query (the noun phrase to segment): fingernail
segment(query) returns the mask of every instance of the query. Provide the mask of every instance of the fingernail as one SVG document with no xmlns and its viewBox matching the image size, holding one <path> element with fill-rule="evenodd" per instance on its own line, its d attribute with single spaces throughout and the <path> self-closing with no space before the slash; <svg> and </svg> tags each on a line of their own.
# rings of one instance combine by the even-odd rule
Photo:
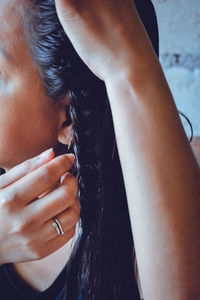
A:
<svg viewBox="0 0 200 300">
<path fill-rule="evenodd" d="M 67 154 L 67 156 L 70 160 L 72 163 L 73 164 L 75 160 L 75 155 L 70 153 L 71 154 Z"/>
<path fill-rule="evenodd" d="M 53 148 L 51 148 L 47 150 L 40 154 L 38 157 L 40 159 L 48 158 L 50 154 L 51 152 L 52 154 Z"/>
</svg>

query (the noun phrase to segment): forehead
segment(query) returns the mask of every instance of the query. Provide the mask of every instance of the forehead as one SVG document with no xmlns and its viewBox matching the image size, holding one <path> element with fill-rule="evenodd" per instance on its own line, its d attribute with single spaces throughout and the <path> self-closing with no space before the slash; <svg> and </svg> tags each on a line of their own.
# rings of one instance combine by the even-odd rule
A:
<svg viewBox="0 0 200 300">
<path fill-rule="evenodd" d="M 23 35 L 22 19 L 23 13 L 23 1 L 21 0 L 0 0 L 0 29 L 1 27 L 0 34 L 0 43 L 2 42 L 7 44 L 9 44 L 5 46 L 9 46 L 10 39 L 12 39 L 12 41 L 16 40 L 22 37 Z"/>
<path fill-rule="evenodd" d="M 23 9 L 23 2 L 25 1 L 19 0 L 1 0 L 0 3 L 0 15 L 1 25 L 7 24 L 11 24 L 9 25 L 16 23 L 16 24 L 19 23 L 22 17 Z"/>
<path fill-rule="evenodd" d="M 25 54 L 28 50 L 27 44 L 24 36 L 23 19 L 24 5 L 24 0 L 0 0 L 0 48 L 3 48 L 8 55 L 8 56 L 13 57 L 13 62 L 16 66 L 20 62 L 23 56 L 25 60 Z M 20 56 L 20 60 L 19 59 Z"/>
</svg>

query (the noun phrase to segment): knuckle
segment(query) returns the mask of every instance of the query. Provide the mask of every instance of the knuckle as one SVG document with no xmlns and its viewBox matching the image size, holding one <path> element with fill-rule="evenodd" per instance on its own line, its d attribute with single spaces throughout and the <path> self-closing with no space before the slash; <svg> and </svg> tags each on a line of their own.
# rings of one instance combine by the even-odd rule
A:
<svg viewBox="0 0 200 300">
<path fill-rule="evenodd" d="M 44 256 L 43 250 L 41 249 L 37 249 L 34 247 L 30 245 L 28 247 L 28 251 L 30 252 L 33 259 L 34 260 L 38 260 L 43 258 Z"/>
<path fill-rule="evenodd" d="M 70 168 L 72 163 L 71 162 L 67 156 L 68 155 L 61 155 L 60 158 L 59 162 L 64 168 L 69 169 Z"/>
<path fill-rule="evenodd" d="M 59 201 L 59 202 L 65 206 L 66 206 L 66 205 L 68 202 L 69 196 L 67 191 L 65 190 L 67 189 L 60 189 L 59 196 L 58 195 Z"/>
<path fill-rule="evenodd" d="M 71 222 L 72 224 L 76 224 L 79 220 L 79 213 L 74 209 L 72 209 L 71 212 L 70 216 Z"/>
<path fill-rule="evenodd" d="M 69 170 L 70 166 L 71 166 L 69 160 L 66 155 L 62 155 L 56 158 L 58 159 L 56 160 L 55 161 L 57 169 L 62 170 L 63 173 Z"/>
<path fill-rule="evenodd" d="M 67 180 L 73 182 L 73 181 L 75 177 L 74 177 L 69 171 L 66 175 Z"/>
<path fill-rule="evenodd" d="M 77 198 L 76 197 L 76 201 L 73 207 L 74 211 L 75 209 L 76 214 L 80 216 L 80 211 L 81 209 L 80 204 Z"/>
<path fill-rule="evenodd" d="M 73 197 L 73 201 L 72 205 L 73 209 L 78 213 L 76 214 L 80 214 L 80 210 L 81 210 L 80 204 L 78 198 L 79 197 Z"/>
<path fill-rule="evenodd" d="M 78 183 L 76 177 L 75 179 L 75 175 L 74 177 L 71 173 L 68 173 L 67 176 L 71 183 L 71 185 L 72 185 L 74 190 L 78 190 Z"/>
<path fill-rule="evenodd" d="M 0 196 L 0 207 L 2 208 L 6 206 L 8 201 L 8 195 L 6 193 L 2 193 L 1 191 Z"/>
<path fill-rule="evenodd" d="M 40 242 L 40 247 L 38 247 L 38 241 L 33 240 L 29 239 L 25 239 L 24 242 L 25 248 L 27 253 L 29 253 L 29 255 L 32 259 L 33 260 L 38 260 L 44 257 L 45 257 L 44 248 L 45 247 L 41 247 L 41 243 Z"/>
<path fill-rule="evenodd" d="M 44 249 L 38 249 L 35 251 L 35 255 L 37 258 L 37 260 L 41 259 L 45 257 L 46 257 Z"/>
<path fill-rule="evenodd" d="M 78 185 L 77 180 L 71 173 L 67 173 L 65 179 L 65 184 L 63 184 L 63 185 L 73 197 L 76 196 L 77 196 L 78 192 Z"/>
<path fill-rule="evenodd" d="M 1 209 L 5 209 L 6 211 L 11 212 L 16 209 L 16 200 L 18 203 L 18 198 L 17 194 L 13 193 L 6 191 L 8 192 L 4 191 L 6 192 L 1 192 L 0 197 L 0 205 Z"/>
<path fill-rule="evenodd" d="M 27 228 L 27 224 L 21 221 L 18 221 L 15 225 L 14 227 L 15 231 L 16 232 L 21 235 L 25 235 L 23 234 L 25 233 Z"/>
<path fill-rule="evenodd" d="M 22 220 L 18 221 L 15 225 L 15 231 L 21 235 L 25 236 L 28 231 L 30 231 L 31 226 L 32 228 L 33 223 L 34 222 L 30 219 L 26 220 Z"/>
<path fill-rule="evenodd" d="M 52 180 L 52 179 L 55 175 L 54 169 L 53 169 L 51 165 L 46 165 L 42 170 L 41 176 L 43 181 L 46 182 L 48 182 Z"/>
<path fill-rule="evenodd" d="M 33 251 L 34 247 L 34 244 L 32 240 L 28 237 L 25 237 L 24 235 L 23 240 L 23 245 L 25 249 L 28 253 Z"/>
<path fill-rule="evenodd" d="M 73 181 L 74 187 L 78 192 L 78 182 L 75 176 L 71 175 L 73 176 Z"/>
<path fill-rule="evenodd" d="M 22 169 L 28 170 L 32 168 L 32 159 L 27 159 L 29 160 L 24 161 L 19 167 Z"/>
</svg>

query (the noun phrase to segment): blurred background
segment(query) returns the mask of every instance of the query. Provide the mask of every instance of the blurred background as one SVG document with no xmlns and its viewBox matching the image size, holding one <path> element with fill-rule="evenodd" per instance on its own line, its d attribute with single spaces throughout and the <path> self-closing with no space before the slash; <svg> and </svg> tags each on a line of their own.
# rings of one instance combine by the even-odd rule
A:
<svg viewBox="0 0 200 300">
<path fill-rule="evenodd" d="M 192 124 L 195 136 L 200 136 L 200 0 L 152 0 L 155 8 L 158 20 L 160 44 L 160 60 L 173 95 L 178 110 L 184 113 L 188 117 Z M 190 136 L 190 128 L 185 120 L 181 117 L 182 123 L 189 138 Z"/>
</svg>

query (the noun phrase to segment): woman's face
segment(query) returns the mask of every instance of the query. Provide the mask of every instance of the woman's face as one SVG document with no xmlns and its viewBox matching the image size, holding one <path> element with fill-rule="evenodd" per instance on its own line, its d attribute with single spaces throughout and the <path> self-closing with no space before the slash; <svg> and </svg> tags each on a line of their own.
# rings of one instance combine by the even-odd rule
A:
<svg viewBox="0 0 200 300">
<path fill-rule="evenodd" d="M 22 19 L 23 7 L 20 0 L 0 0 L 0 22 L 1 26 L 0 35 L 0 167 L 4 168 L 7 170 L 27 159 L 36 155 L 49 148 L 57 145 L 59 131 L 64 121 L 64 109 L 58 104 L 53 103 L 48 98 L 43 95 L 44 92 L 40 75 L 37 68 L 34 64 L 29 52 L 29 49 L 24 36 L 23 31 Z"/>
</svg>

